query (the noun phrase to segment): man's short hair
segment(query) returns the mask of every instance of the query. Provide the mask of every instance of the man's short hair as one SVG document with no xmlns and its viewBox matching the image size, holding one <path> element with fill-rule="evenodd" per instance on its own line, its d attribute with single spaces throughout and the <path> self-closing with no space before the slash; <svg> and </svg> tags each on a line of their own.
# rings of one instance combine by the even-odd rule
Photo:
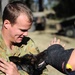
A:
<svg viewBox="0 0 75 75">
<path fill-rule="evenodd" d="M 33 21 L 33 15 L 31 11 L 26 5 L 19 1 L 15 1 L 15 2 L 8 3 L 4 9 L 2 19 L 4 23 L 4 19 L 5 21 L 6 19 L 10 21 L 10 23 L 14 24 L 15 23 L 17 18 L 20 14 L 21 13 L 25 13 L 31 22 Z"/>
</svg>

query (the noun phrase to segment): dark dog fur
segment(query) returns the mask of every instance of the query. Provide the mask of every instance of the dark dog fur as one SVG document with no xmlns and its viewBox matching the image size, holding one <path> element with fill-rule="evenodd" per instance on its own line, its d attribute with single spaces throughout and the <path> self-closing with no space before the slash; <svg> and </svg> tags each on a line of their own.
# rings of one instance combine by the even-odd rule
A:
<svg viewBox="0 0 75 75">
<path fill-rule="evenodd" d="M 36 56 L 31 54 L 27 54 L 21 57 L 19 57 L 13 56 L 9 57 L 10 61 L 14 62 L 17 66 L 19 70 L 21 69 L 25 71 L 28 71 L 26 72 L 30 74 L 28 75 L 40 75 L 42 72 L 44 68 L 45 70 L 47 63 L 45 62 L 46 56 L 47 58 L 46 51 L 44 51 L 39 54 L 37 55 Z"/>
</svg>

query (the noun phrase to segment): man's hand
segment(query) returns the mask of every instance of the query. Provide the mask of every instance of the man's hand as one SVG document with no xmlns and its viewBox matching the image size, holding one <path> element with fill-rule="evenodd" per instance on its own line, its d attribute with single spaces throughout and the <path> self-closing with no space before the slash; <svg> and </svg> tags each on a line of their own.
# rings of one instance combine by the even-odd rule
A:
<svg viewBox="0 0 75 75">
<path fill-rule="evenodd" d="M 0 59 L 0 70 L 6 74 L 7 75 L 20 75 L 16 66 L 13 62 L 8 62 L 1 58 Z"/>
<path fill-rule="evenodd" d="M 49 46 L 56 44 L 58 44 L 62 46 L 63 47 L 65 47 L 65 44 L 62 45 L 60 39 L 56 39 L 56 37 L 52 40 L 51 41 L 51 42 Z"/>
</svg>

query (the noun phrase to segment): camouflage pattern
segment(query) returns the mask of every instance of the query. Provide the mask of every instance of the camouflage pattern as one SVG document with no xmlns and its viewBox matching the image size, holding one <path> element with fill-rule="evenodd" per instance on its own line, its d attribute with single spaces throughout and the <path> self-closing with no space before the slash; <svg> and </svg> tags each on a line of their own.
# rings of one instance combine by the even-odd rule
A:
<svg viewBox="0 0 75 75">
<path fill-rule="evenodd" d="M 2 58 L 9 62 L 11 62 L 9 60 L 9 56 L 20 56 L 18 57 L 25 55 L 26 54 L 30 54 L 30 53 L 34 54 L 38 54 L 39 53 L 39 49 L 38 49 L 33 41 L 33 40 L 28 37 L 24 37 L 23 41 L 21 43 L 13 45 L 15 46 L 15 47 L 12 53 L 10 52 L 12 51 L 7 48 L 1 35 L 0 36 L 0 58 Z M 26 71 L 20 70 L 19 69 L 20 75 L 28 75 L 28 73 L 24 72 Z M 49 75 L 47 74 L 48 72 L 47 71 L 49 70 L 45 69 L 45 72 L 44 70 L 42 75 Z M 6 75 L 4 73 L 0 71 L 0 75 Z"/>
</svg>

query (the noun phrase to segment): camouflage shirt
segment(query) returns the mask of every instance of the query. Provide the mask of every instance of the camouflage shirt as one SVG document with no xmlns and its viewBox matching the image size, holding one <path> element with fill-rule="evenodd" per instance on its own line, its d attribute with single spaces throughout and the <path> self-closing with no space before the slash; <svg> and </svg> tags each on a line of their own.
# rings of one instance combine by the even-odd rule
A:
<svg viewBox="0 0 75 75">
<path fill-rule="evenodd" d="M 26 54 L 30 54 L 30 53 L 34 54 L 38 54 L 39 53 L 39 49 L 38 49 L 33 41 L 33 40 L 28 37 L 24 37 L 24 38 L 21 43 L 17 44 L 14 44 L 15 47 L 14 48 L 13 52 L 11 53 L 10 49 L 6 47 L 6 46 L 2 37 L 2 35 L 0 35 L 0 58 L 6 59 L 4 60 L 11 62 L 9 60 L 9 56 L 20 56 L 18 57 L 25 55 Z M 24 72 L 26 71 L 20 70 L 19 69 L 20 75 L 28 75 L 28 73 Z M 45 72 L 44 70 L 42 75 L 48 75 L 46 74 L 47 72 L 46 73 L 47 70 L 48 69 L 44 69 L 46 70 Z M 6 75 L 1 71 L 0 71 L 0 75 Z"/>
</svg>

